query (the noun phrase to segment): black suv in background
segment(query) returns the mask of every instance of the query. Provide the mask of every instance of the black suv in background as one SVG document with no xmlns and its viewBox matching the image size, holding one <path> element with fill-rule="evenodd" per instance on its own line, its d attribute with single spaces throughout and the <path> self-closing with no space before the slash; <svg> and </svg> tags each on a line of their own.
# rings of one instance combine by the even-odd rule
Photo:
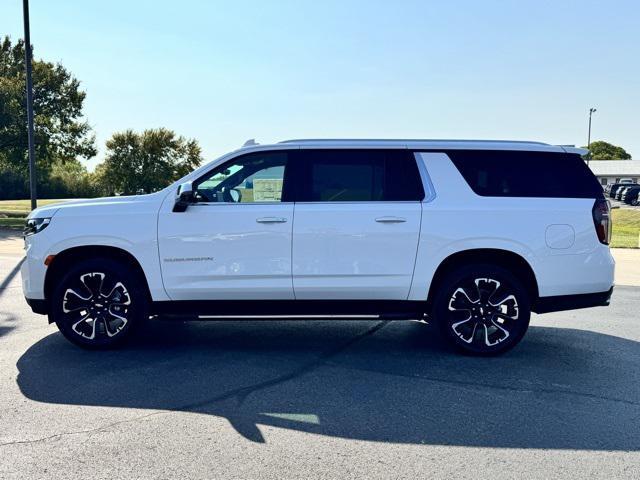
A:
<svg viewBox="0 0 640 480">
<path fill-rule="evenodd" d="M 627 187 L 631 186 L 635 186 L 638 184 L 620 183 L 615 183 L 617 184 L 612 184 L 608 190 L 609 191 L 605 190 L 608 194 L 609 198 L 613 199 L 617 199 L 617 194 L 620 193 L 620 190 Z"/>
<path fill-rule="evenodd" d="M 623 194 L 621 199 L 624 203 L 632 205 L 638 205 L 638 196 L 640 192 L 640 185 L 633 185 L 627 188 L 626 188 Z"/>
</svg>

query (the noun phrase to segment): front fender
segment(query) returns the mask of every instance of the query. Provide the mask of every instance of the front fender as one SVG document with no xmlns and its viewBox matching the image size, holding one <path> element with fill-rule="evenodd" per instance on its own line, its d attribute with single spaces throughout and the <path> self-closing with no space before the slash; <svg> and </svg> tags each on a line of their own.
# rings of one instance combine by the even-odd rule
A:
<svg viewBox="0 0 640 480">
<path fill-rule="evenodd" d="M 157 206 L 139 202 L 132 202 L 119 207 L 108 207 L 60 208 L 50 225 L 41 232 L 27 239 L 28 284 L 26 289 L 33 298 L 44 298 L 44 279 L 46 275 L 46 267 L 44 261 L 48 255 L 56 255 L 74 247 L 114 247 L 125 251 L 137 260 L 145 275 L 153 301 L 169 300 L 163 286 L 158 252 L 157 233 Z"/>
</svg>

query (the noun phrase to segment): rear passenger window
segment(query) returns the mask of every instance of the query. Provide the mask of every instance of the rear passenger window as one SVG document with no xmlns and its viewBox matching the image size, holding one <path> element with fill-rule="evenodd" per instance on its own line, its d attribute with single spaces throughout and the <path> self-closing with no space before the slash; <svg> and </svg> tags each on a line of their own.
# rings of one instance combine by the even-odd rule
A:
<svg viewBox="0 0 640 480">
<path fill-rule="evenodd" d="M 420 201 L 425 197 L 418 169 L 413 155 L 405 150 L 300 150 L 300 171 L 297 196 L 298 201 L 317 202 L 361 202 L 384 201 Z"/>
<path fill-rule="evenodd" d="M 512 197 L 582 198 L 599 198 L 603 196 L 602 187 L 579 155 L 562 153 L 519 151 L 482 151 L 458 150 L 446 152 L 456 167 L 476 194 L 483 196 Z"/>
</svg>

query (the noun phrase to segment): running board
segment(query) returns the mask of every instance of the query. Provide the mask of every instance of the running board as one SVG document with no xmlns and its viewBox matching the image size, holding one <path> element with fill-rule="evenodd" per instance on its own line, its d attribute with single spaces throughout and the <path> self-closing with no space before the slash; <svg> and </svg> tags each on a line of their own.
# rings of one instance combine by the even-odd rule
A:
<svg viewBox="0 0 640 480">
<path fill-rule="evenodd" d="M 395 301 L 335 300 L 328 301 L 306 300 L 264 300 L 242 301 L 215 300 L 217 301 L 183 301 L 153 302 L 150 315 L 193 316 L 203 320 L 234 319 L 250 318 L 255 319 L 342 319 L 346 320 L 357 319 L 411 320 L 424 318 L 425 303 L 413 301 Z"/>
</svg>

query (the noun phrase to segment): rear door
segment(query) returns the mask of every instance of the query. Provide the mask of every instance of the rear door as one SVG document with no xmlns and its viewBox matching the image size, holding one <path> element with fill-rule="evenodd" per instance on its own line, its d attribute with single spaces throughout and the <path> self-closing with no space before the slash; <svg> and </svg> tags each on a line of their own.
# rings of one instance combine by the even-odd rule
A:
<svg viewBox="0 0 640 480">
<path fill-rule="evenodd" d="M 359 150 L 301 149 L 296 155 L 301 156 L 296 162 L 296 199 L 294 219 L 292 263 L 295 299 L 407 299 L 411 284 L 419 237 L 421 217 L 421 200 L 425 197 L 415 159 L 405 150 Z"/>
</svg>

